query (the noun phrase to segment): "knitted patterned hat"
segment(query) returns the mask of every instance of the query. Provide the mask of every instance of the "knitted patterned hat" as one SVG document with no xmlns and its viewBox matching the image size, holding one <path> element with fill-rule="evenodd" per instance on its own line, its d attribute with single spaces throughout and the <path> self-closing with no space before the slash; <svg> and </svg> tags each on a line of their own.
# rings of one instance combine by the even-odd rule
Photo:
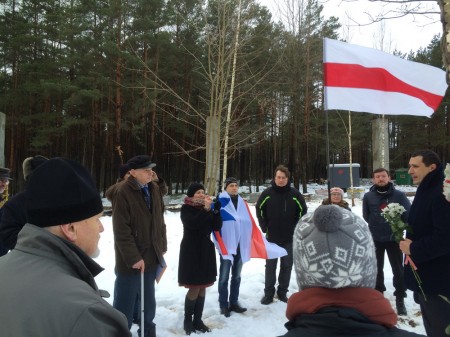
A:
<svg viewBox="0 0 450 337">
<path fill-rule="evenodd" d="M 333 288 L 354 287 L 363 287 L 374 288 L 377 271 L 374 244 L 368 227 L 362 219 L 344 208 L 334 205 L 322 205 L 317 208 L 314 213 L 305 216 L 297 226 L 294 233 L 293 250 L 294 262 L 299 289 L 315 287 Z"/>
</svg>

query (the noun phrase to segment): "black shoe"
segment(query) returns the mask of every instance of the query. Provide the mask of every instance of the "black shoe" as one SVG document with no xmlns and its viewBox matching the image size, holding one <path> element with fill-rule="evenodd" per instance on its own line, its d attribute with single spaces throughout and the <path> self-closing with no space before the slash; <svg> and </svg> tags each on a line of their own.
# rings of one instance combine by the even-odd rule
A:
<svg viewBox="0 0 450 337">
<path fill-rule="evenodd" d="M 198 331 L 202 333 L 211 332 L 211 329 L 204 324 L 201 320 L 196 322 L 195 321 L 193 322 L 195 330 Z"/>
<path fill-rule="evenodd" d="M 265 295 L 261 300 L 261 304 L 266 305 L 268 305 L 273 302 L 273 296 L 271 296 Z"/>
<path fill-rule="evenodd" d="M 287 294 L 278 294 L 278 299 L 283 302 L 287 303 L 288 299 L 286 295 Z"/>
<path fill-rule="evenodd" d="M 396 300 L 396 304 L 397 314 L 400 316 L 405 316 L 407 315 L 407 311 L 404 303 L 404 299 L 400 297 L 397 297 Z"/>
<path fill-rule="evenodd" d="M 220 313 L 226 317 L 230 317 L 230 310 L 227 308 L 223 307 L 221 308 L 220 309 Z"/>
<path fill-rule="evenodd" d="M 247 308 L 245 308 L 241 307 L 238 303 L 231 305 L 229 309 L 229 311 L 233 311 L 237 313 L 243 313 L 247 311 Z"/>
</svg>

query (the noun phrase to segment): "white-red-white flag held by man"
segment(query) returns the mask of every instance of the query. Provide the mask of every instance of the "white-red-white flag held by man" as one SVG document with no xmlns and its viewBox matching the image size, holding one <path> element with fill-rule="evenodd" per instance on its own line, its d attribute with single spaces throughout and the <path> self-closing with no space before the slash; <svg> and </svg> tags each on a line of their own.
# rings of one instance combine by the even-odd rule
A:
<svg viewBox="0 0 450 337">
<path fill-rule="evenodd" d="M 447 88 L 445 72 L 439 68 L 415 62 L 405 60 L 382 51 L 325 38 L 324 43 L 324 96 L 325 110 L 334 109 L 392 115 L 410 115 L 430 117 L 440 104 Z"/>
</svg>

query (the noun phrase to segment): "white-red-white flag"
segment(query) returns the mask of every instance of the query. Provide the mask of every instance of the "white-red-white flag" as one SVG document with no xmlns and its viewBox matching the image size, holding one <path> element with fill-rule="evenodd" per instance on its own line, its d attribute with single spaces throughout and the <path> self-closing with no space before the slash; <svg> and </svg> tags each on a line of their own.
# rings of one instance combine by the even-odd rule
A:
<svg viewBox="0 0 450 337">
<path fill-rule="evenodd" d="M 391 115 L 410 115 L 430 117 L 438 107 L 447 89 L 446 76 L 444 71 L 435 67 L 415 62 L 405 60 L 382 51 L 325 38 L 324 43 L 324 96 L 325 110 L 335 109 Z"/>
</svg>

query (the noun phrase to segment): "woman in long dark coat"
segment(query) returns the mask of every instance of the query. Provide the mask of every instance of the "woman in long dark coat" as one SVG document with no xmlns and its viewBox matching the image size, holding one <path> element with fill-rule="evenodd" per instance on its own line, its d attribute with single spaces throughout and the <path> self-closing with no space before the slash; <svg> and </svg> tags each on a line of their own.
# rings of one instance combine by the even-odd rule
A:
<svg viewBox="0 0 450 337">
<path fill-rule="evenodd" d="M 215 251 L 215 247 L 211 239 L 211 232 L 220 230 L 222 225 L 222 220 L 220 214 L 220 202 L 217 201 L 213 204 L 212 198 L 204 193 L 204 186 L 199 183 L 192 183 L 187 190 L 187 196 L 181 209 L 181 218 L 183 225 L 184 232 L 180 247 L 178 278 L 179 285 L 189 289 L 185 299 L 185 308 L 184 329 L 189 336 L 194 331 L 205 332 L 211 331 L 201 320 L 205 301 L 206 287 L 213 285 L 216 280 L 217 272 Z"/>
</svg>

